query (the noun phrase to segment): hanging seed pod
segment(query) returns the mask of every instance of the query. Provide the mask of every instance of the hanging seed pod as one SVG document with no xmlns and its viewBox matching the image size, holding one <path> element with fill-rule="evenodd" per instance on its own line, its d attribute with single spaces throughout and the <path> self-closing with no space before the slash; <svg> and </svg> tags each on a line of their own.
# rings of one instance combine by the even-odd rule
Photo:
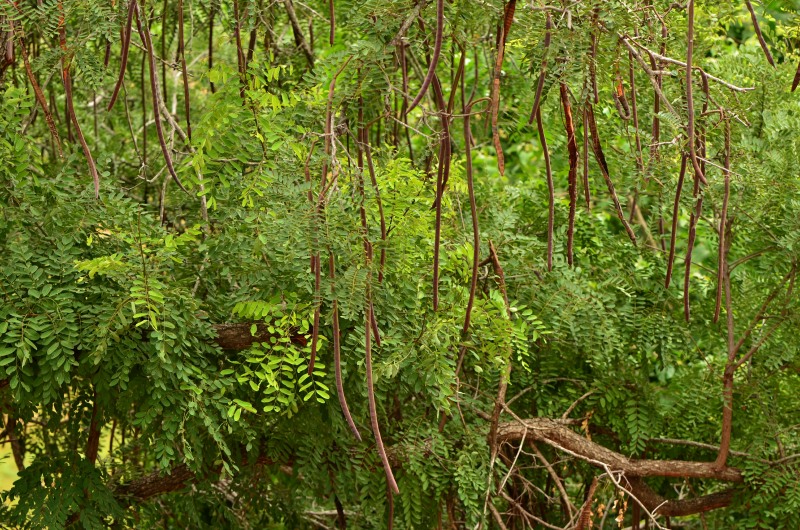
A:
<svg viewBox="0 0 800 530">
<path fill-rule="evenodd" d="M 560 82 L 560 91 L 561 101 L 564 113 L 564 120 L 567 137 L 567 142 L 569 165 L 568 183 L 569 195 L 569 211 L 567 235 L 567 258 L 569 266 L 573 266 L 573 245 L 574 227 L 577 204 L 577 174 L 578 156 L 574 125 L 571 107 L 569 99 L 569 91 L 565 82 Z"/>
</svg>

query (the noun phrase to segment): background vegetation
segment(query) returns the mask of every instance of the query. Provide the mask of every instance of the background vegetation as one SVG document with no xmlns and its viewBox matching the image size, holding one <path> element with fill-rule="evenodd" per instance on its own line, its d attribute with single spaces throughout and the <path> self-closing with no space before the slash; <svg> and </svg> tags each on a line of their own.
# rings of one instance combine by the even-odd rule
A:
<svg viewBox="0 0 800 530">
<path fill-rule="evenodd" d="M 794 293 L 800 246 L 800 189 L 799 4 L 788 0 L 766 4 L 652 0 L 525 2 L 494 0 L 163 0 L 0 0 L 0 441 L 4 453 L 0 527 L 17 528 L 786 528 L 800 528 L 799 297 Z"/>
</svg>

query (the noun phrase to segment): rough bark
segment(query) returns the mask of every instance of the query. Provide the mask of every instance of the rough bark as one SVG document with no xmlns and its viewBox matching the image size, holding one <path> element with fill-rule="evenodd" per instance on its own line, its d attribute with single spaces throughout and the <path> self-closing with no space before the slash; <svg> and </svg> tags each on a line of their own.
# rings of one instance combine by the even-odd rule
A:
<svg viewBox="0 0 800 530">
<path fill-rule="evenodd" d="M 730 482 L 739 482 L 743 480 L 741 470 L 732 467 L 716 468 L 713 462 L 701 462 L 674 460 L 631 459 L 596 443 L 571 430 L 565 423 L 546 418 L 534 418 L 499 424 L 497 437 L 502 441 L 512 441 L 521 440 L 524 435 L 527 441 L 540 441 L 573 455 L 599 467 L 604 467 L 613 472 L 621 472 L 632 477 L 665 477 L 711 479 Z"/>
<path fill-rule="evenodd" d="M 243 350 L 248 348 L 255 343 L 264 342 L 268 342 L 270 338 L 273 334 L 269 333 L 267 324 L 261 323 L 256 324 L 256 333 L 252 335 L 251 331 L 252 323 L 228 323 L 224 324 L 217 324 L 213 326 L 218 335 L 213 341 L 223 349 L 228 350 Z M 306 345 L 306 338 L 302 335 L 297 334 L 291 337 L 291 341 L 295 344 L 302 346 Z"/>
</svg>

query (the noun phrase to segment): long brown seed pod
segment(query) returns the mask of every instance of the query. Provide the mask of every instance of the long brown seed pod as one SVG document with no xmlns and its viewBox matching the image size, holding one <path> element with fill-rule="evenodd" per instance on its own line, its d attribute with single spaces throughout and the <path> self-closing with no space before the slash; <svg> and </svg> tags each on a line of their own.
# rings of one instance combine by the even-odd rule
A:
<svg viewBox="0 0 800 530">
<path fill-rule="evenodd" d="M 629 50 L 629 79 L 631 98 L 631 113 L 632 123 L 634 130 L 634 134 L 637 158 L 636 158 L 637 166 L 641 174 L 644 174 L 644 166 L 641 140 L 639 132 L 639 126 L 635 77 L 634 66 L 634 59 Z"/>
<path fill-rule="evenodd" d="M 328 158 L 331 152 L 331 146 L 333 142 L 333 100 L 336 84 L 338 77 L 344 70 L 352 58 L 350 55 L 333 75 L 330 83 L 329 88 L 326 106 L 326 114 L 324 128 L 324 153 L 325 157 L 323 162 L 320 189 L 317 200 L 318 204 L 322 205 L 324 201 L 324 197 L 327 186 Z"/>
<path fill-rule="evenodd" d="M 255 26 L 251 29 L 248 43 L 246 56 L 245 67 L 250 64 L 252 60 L 254 55 L 258 37 L 257 26 Z"/>
<path fill-rule="evenodd" d="M 560 91 L 561 101 L 564 113 L 564 120 L 567 137 L 567 143 L 569 163 L 569 169 L 568 184 L 570 204 L 569 211 L 567 237 L 567 257 L 569 266 L 573 266 L 573 249 L 574 227 L 577 203 L 577 175 L 578 155 L 573 118 L 569 97 L 569 91 L 565 82 L 560 82 Z"/>
<path fill-rule="evenodd" d="M 316 248 L 312 248 L 310 260 L 310 269 L 315 279 L 315 289 L 314 293 L 315 305 L 313 319 L 311 348 L 308 369 L 308 375 L 312 374 L 316 356 L 319 330 L 320 308 L 321 301 L 320 288 L 321 281 L 320 262 L 320 254 Z M 316 143 L 316 137 L 310 145 L 309 152 L 304 165 L 304 171 L 305 181 L 308 187 L 307 197 L 312 208 L 312 218 L 310 230 L 316 246 L 317 220 L 319 216 L 319 207 L 315 206 L 311 186 L 311 176 L 309 167 Z M 334 333 L 337 334 L 338 320 L 338 314 L 334 313 L 335 322 Z M 333 281 L 333 277 L 334 271 L 332 262 L 333 257 L 331 253 L 330 273 Z M 334 340 L 334 346 L 336 349 L 338 337 L 337 335 Z M 334 311 L 336 311 L 336 305 L 334 305 Z"/>
<path fill-rule="evenodd" d="M 800 83 L 800 64 L 799 62 L 798 67 L 792 84 L 791 91 L 793 92 L 795 91 L 797 87 Z"/>
<path fill-rule="evenodd" d="M 587 212 L 591 212 L 591 202 L 588 166 L 589 146 L 588 120 L 585 108 L 582 113 L 583 143 L 583 149 L 582 153 L 583 161 L 583 180 L 584 194 Z"/>
<path fill-rule="evenodd" d="M 443 142 L 440 142 L 439 153 L 439 163 L 437 171 L 436 189 L 435 212 L 434 256 L 433 261 L 433 307 L 434 311 L 438 310 L 439 296 L 439 275 L 440 253 L 442 205 L 440 198 L 443 193 L 443 172 L 445 164 L 445 160 L 449 157 L 449 146 Z"/>
<path fill-rule="evenodd" d="M 679 215 L 680 198 L 687 168 L 687 158 L 684 153 L 681 158 L 681 164 L 673 207 L 673 213 L 670 237 L 670 247 L 667 264 L 665 282 L 665 288 L 669 288 L 671 281 L 672 274 L 676 249 L 676 243 Z"/>
<path fill-rule="evenodd" d="M 386 452 L 382 439 L 377 414 L 376 400 L 374 391 L 372 361 L 371 343 L 372 313 L 370 309 L 372 304 L 371 299 L 368 278 L 367 287 L 367 298 L 365 308 L 365 365 L 367 382 L 368 404 L 372 430 L 375 438 L 377 450 L 381 459 L 389 488 L 395 493 L 399 493 L 399 489 L 395 480 Z"/>
<path fill-rule="evenodd" d="M 467 180 L 473 235 L 473 251 L 469 297 L 465 313 L 465 319 L 461 334 L 465 336 L 468 331 L 470 326 L 471 314 L 474 303 L 475 295 L 477 287 L 478 267 L 480 259 L 480 238 L 478 218 L 476 200 L 474 190 L 474 182 L 471 147 L 472 143 L 472 139 L 470 123 L 470 118 L 473 102 L 469 102 L 464 111 L 465 166 Z M 465 349 L 462 348 L 459 359 L 459 369 Z"/>
<path fill-rule="evenodd" d="M 123 83 L 126 69 L 129 52 L 129 48 L 132 29 L 132 18 L 134 13 L 137 9 L 137 0 L 130 0 L 125 28 L 123 29 L 121 47 L 120 70 L 119 75 L 106 110 L 110 111 L 113 107 Z"/>
<path fill-rule="evenodd" d="M 312 337 L 309 360 L 307 372 L 310 376 L 314 370 L 318 347 L 319 330 L 321 306 L 321 273 L 320 254 L 317 250 L 312 256 L 312 269 L 314 276 L 314 307 Z"/>
<path fill-rule="evenodd" d="M 598 135 L 596 123 L 591 103 L 586 105 L 588 123 L 592 139 L 592 146 L 594 154 L 600 168 L 616 211 L 618 217 L 632 242 L 636 245 L 636 237 L 623 212 L 612 181 L 610 177 L 607 164 Z"/>
<path fill-rule="evenodd" d="M 215 10 L 213 6 L 210 8 L 209 19 L 208 46 L 208 69 L 210 72 L 213 68 L 213 34 Z M 215 86 L 213 82 L 209 82 L 212 94 L 216 92 Z"/>
<path fill-rule="evenodd" d="M 162 59 L 167 57 L 167 53 L 166 34 L 168 9 L 167 8 L 167 0 L 163 0 L 162 8 L 161 31 L 161 49 L 160 51 Z M 165 60 L 161 60 L 161 76 L 163 92 L 163 101 L 165 102 L 169 101 L 166 68 L 167 64 Z"/>
<path fill-rule="evenodd" d="M 695 203 L 695 208 L 690 215 L 689 230 L 687 241 L 687 251 L 684 263 L 685 268 L 684 275 L 684 312 L 685 320 L 689 322 L 690 316 L 689 284 L 690 284 L 693 247 L 696 239 L 696 228 L 702 212 L 703 195 L 701 193 L 699 179 L 695 178 L 694 182 L 693 195 Z"/>
<path fill-rule="evenodd" d="M 548 11 L 546 14 L 545 35 L 543 45 L 543 55 L 540 67 L 539 77 L 535 94 L 533 107 L 527 124 L 532 124 L 538 113 L 539 107 L 541 102 L 541 98 L 546 77 L 549 47 L 551 40 L 552 19 Z"/>
<path fill-rule="evenodd" d="M 364 147 L 368 170 L 370 175 L 371 182 L 374 189 L 379 214 L 380 222 L 381 238 L 382 242 L 380 256 L 380 264 L 378 282 L 382 283 L 384 275 L 384 270 L 386 258 L 387 227 L 379 188 L 373 163 L 368 131 L 364 136 Z"/>
<path fill-rule="evenodd" d="M 504 176 L 505 166 L 504 157 L 501 143 L 498 124 L 500 91 L 500 79 L 502 71 L 502 66 L 504 58 L 505 43 L 513 20 L 515 10 L 516 0 L 509 0 L 504 11 L 504 20 L 502 28 L 503 33 L 498 41 L 493 77 L 491 103 L 491 125 L 493 141 L 496 153 L 498 169 L 501 176 Z"/>
<path fill-rule="evenodd" d="M 750 0 L 745 0 L 746 5 L 750 15 L 758 41 L 765 55 L 767 60 L 771 66 L 776 67 L 774 60 L 770 52 L 767 44 L 764 38 L 757 19 L 754 9 Z"/>
<path fill-rule="evenodd" d="M 24 37 L 25 37 L 21 22 L 16 25 L 13 20 L 9 20 L 11 27 L 11 34 L 15 33 L 19 41 L 19 47 L 22 55 L 27 77 L 34 91 L 35 97 L 41 107 L 50 133 L 53 139 L 56 149 L 59 158 L 63 158 L 63 155 L 60 138 L 52 115 L 43 92 L 32 70 L 30 61 Z"/>
<path fill-rule="evenodd" d="M 58 4 L 59 16 L 58 35 L 59 33 L 59 42 L 62 53 L 61 61 L 62 71 L 62 80 L 65 90 L 66 107 L 69 119 L 75 127 L 77 136 L 87 161 L 94 183 L 95 199 L 99 198 L 99 177 L 95 163 L 76 116 L 74 108 L 72 90 L 72 83 L 70 71 L 71 65 L 71 58 L 70 53 L 67 47 L 66 34 L 66 24 L 63 3 L 59 0 Z"/>
<path fill-rule="evenodd" d="M 596 71 L 597 59 L 597 48 L 599 31 L 599 6 L 593 9 L 591 21 L 593 29 L 591 37 L 589 68 L 589 73 L 593 97 L 595 105 L 599 104 L 599 95 Z"/>
<path fill-rule="evenodd" d="M 720 218 L 719 231 L 718 263 L 717 287 L 713 323 L 718 322 L 721 310 L 721 303 L 724 277 L 727 264 L 727 248 L 728 242 L 726 239 L 728 209 L 730 190 L 730 144 L 731 138 L 730 123 L 730 119 L 725 119 L 724 144 L 724 160 L 723 164 L 724 186 L 724 192 Z"/>
<path fill-rule="evenodd" d="M 547 246 L 547 263 L 548 271 L 552 271 L 553 257 L 554 218 L 555 212 L 555 199 L 554 186 L 550 158 L 543 126 L 541 114 L 541 109 L 537 108 L 536 118 L 539 137 L 545 163 L 549 202 L 548 217 Z"/>
<path fill-rule="evenodd" d="M 660 112 L 660 105 L 661 101 L 659 97 L 653 97 L 653 114 L 651 134 L 652 138 L 652 143 L 650 149 L 650 158 L 648 164 L 649 167 L 658 157 L 658 148 L 660 141 L 660 119 L 658 115 Z M 650 58 L 652 70 L 658 72 L 653 81 L 655 86 L 660 90 L 663 84 L 663 80 L 660 68 L 655 59 L 651 54 Z M 660 45 L 660 53 L 663 57 L 666 53 L 666 39 L 668 34 L 666 25 L 662 21 L 661 30 L 662 41 Z"/>
<path fill-rule="evenodd" d="M 457 92 L 457 88 L 463 83 L 464 69 L 465 69 L 466 53 L 462 46 L 461 50 L 461 54 L 458 67 L 451 83 L 451 90 L 447 105 L 447 112 L 450 116 L 454 110 Z"/>
<path fill-rule="evenodd" d="M 430 61 L 428 71 L 423 81 L 420 91 L 408 107 L 406 112 L 409 112 L 415 108 L 425 95 L 433 79 L 436 69 L 441 51 L 444 27 L 444 0 L 437 0 L 437 11 L 436 30 L 433 54 Z"/>
<path fill-rule="evenodd" d="M 246 56 L 243 47 L 241 37 L 241 24 L 239 4 L 238 0 L 233 0 L 234 16 L 234 32 L 237 55 L 237 62 L 240 80 L 240 97 L 245 101 L 245 92 L 247 84 L 246 77 Z"/>
<path fill-rule="evenodd" d="M 620 77 L 616 82 L 614 90 L 612 93 L 613 99 L 619 115 L 622 120 L 628 120 L 631 118 L 630 107 L 626 98 L 623 84 Z"/>
<path fill-rule="evenodd" d="M 184 97 L 184 109 L 187 128 L 186 133 L 190 142 L 192 137 L 190 113 L 190 98 L 188 77 L 186 60 L 185 55 L 184 24 L 183 0 L 178 0 L 178 49 L 180 57 Z"/>
<path fill-rule="evenodd" d="M 435 207 L 436 211 L 433 274 L 433 309 L 438 311 L 439 295 L 439 272 L 441 229 L 441 199 L 445 184 L 449 177 L 451 150 L 449 123 L 450 118 L 447 114 L 441 86 L 438 77 L 434 72 L 432 81 L 435 98 L 438 108 L 443 130 L 440 142 L 439 159 L 439 164 L 437 172 L 437 181 Z"/>
<path fill-rule="evenodd" d="M 320 190 L 317 197 L 317 205 L 314 212 L 314 216 L 319 216 L 324 207 L 327 188 L 328 157 L 331 152 L 331 146 L 333 142 L 333 99 L 337 78 L 350 61 L 351 57 L 350 56 L 334 74 L 329 87 L 326 109 L 326 115 L 324 129 L 324 158 L 322 166 L 322 173 L 320 183 Z M 312 341 L 309 368 L 309 373 L 311 373 L 316 358 L 318 337 L 318 328 L 320 313 L 320 263 L 319 252 L 315 252 L 312 256 L 312 271 L 315 276 L 315 303 L 314 324 L 312 332 Z"/>
<path fill-rule="evenodd" d="M 357 153 L 357 161 L 358 167 L 356 184 L 361 200 L 359 209 L 361 222 L 364 249 L 366 257 L 371 264 L 373 257 L 373 252 L 372 245 L 369 239 L 369 231 L 366 210 L 366 197 L 364 179 L 364 147 L 368 141 L 368 131 L 364 125 L 363 108 L 363 100 L 359 95 L 358 128 L 358 135 L 356 143 Z M 381 340 L 374 309 L 374 304 L 370 303 L 369 309 L 371 313 L 370 320 L 377 347 L 381 347 Z"/>
<path fill-rule="evenodd" d="M 690 156 L 696 177 L 704 184 L 708 184 L 699 163 L 696 150 L 695 137 L 695 119 L 694 106 L 692 92 L 693 49 L 694 39 L 694 0 L 689 0 L 687 8 L 687 43 L 686 76 L 686 94 L 688 121 L 687 128 L 687 138 Z"/>
<path fill-rule="evenodd" d="M 359 442 L 363 439 L 354 421 L 348 406 L 344 389 L 341 367 L 341 357 L 340 326 L 338 312 L 338 301 L 335 295 L 335 266 L 333 253 L 329 251 L 329 277 L 331 281 L 331 290 L 333 298 L 332 305 L 332 323 L 334 358 L 334 365 L 337 394 L 341 409 L 351 431 Z"/>
<path fill-rule="evenodd" d="M 136 5 L 136 17 L 137 29 L 144 45 L 148 59 L 150 82 L 154 105 L 154 119 L 158 138 L 168 172 L 181 190 L 188 193 L 188 190 L 184 187 L 176 173 L 173 164 L 172 158 L 165 140 L 163 129 L 160 116 L 160 94 L 158 88 L 157 74 L 155 57 L 150 36 L 149 31 L 144 29 L 141 22 L 141 15 L 139 7 Z"/>
<path fill-rule="evenodd" d="M 335 18 L 335 11 L 334 0 L 329 0 L 328 5 L 329 3 L 329 17 L 330 21 L 329 40 L 329 44 L 333 46 L 335 39 L 335 25 L 336 27 Z"/>
<path fill-rule="evenodd" d="M 311 182 L 310 163 L 315 147 L 317 138 L 313 138 L 309 148 L 309 152 L 306 158 L 304 166 L 304 172 L 305 182 L 308 187 L 307 196 L 310 206 L 314 207 L 313 195 Z M 316 262 L 315 255 L 312 250 L 310 261 L 310 271 L 313 275 Z"/>
</svg>

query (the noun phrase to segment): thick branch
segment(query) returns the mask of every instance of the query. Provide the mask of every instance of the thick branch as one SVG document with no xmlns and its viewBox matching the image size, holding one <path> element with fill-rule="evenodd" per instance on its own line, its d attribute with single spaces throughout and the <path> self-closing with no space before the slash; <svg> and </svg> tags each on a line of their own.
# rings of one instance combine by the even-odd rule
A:
<svg viewBox="0 0 800 530">
<path fill-rule="evenodd" d="M 735 468 L 727 467 L 716 469 L 713 462 L 700 462 L 673 460 L 660 460 L 632 459 L 613 451 L 579 435 L 560 422 L 546 418 L 534 418 L 513 422 L 503 423 L 498 426 L 498 438 L 502 441 L 521 440 L 525 432 L 527 440 L 541 441 L 580 458 L 594 465 L 605 468 L 609 471 L 617 471 L 633 477 L 667 477 L 712 479 L 733 482 L 742 482 L 742 472 Z"/>
<path fill-rule="evenodd" d="M 136 499 L 141 501 L 159 495 L 176 491 L 183 488 L 188 484 L 196 480 L 196 474 L 188 468 L 185 464 L 181 464 L 172 469 L 170 472 L 164 475 L 159 471 L 154 472 L 136 479 L 127 484 L 119 485 L 114 492 L 116 497 L 127 497 Z"/>
<path fill-rule="evenodd" d="M 118 498 L 125 497 L 139 501 L 143 501 L 156 496 L 181 490 L 189 485 L 202 479 L 185 464 L 179 464 L 165 474 L 161 471 L 156 471 L 133 480 L 126 484 L 121 484 L 114 488 L 114 495 Z M 255 461 L 255 465 L 262 466 L 274 464 L 273 460 L 261 454 Z M 207 476 L 217 475 L 222 470 L 221 466 L 217 466 L 208 470 Z M 247 465 L 247 461 L 243 460 L 240 465 Z"/>
<path fill-rule="evenodd" d="M 661 496 L 651 489 L 641 478 L 629 477 L 628 482 L 631 491 L 638 501 L 642 503 L 646 509 L 654 514 L 669 517 L 678 517 L 711 511 L 729 506 L 733 499 L 735 490 L 731 489 L 694 498 L 677 500 L 669 500 Z"/>
<path fill-rule="evenodd" d="M 218 336 L 213 341 L 223 349 L 228 350 L 245 350 L 255 343 L 264 342 L 268 342 L 270 337 L 275 335 L 269 332 L 265 323 L 257 323 L 255 336 L 251 332 L 252 323 L 228 323 L 226 324 L 216 324 L 213 326 Z M 306 338 L 302 335 L 297 334 L 291 337 L 292 343 L 302 346 L 306 345 Z"/>
</svg>

